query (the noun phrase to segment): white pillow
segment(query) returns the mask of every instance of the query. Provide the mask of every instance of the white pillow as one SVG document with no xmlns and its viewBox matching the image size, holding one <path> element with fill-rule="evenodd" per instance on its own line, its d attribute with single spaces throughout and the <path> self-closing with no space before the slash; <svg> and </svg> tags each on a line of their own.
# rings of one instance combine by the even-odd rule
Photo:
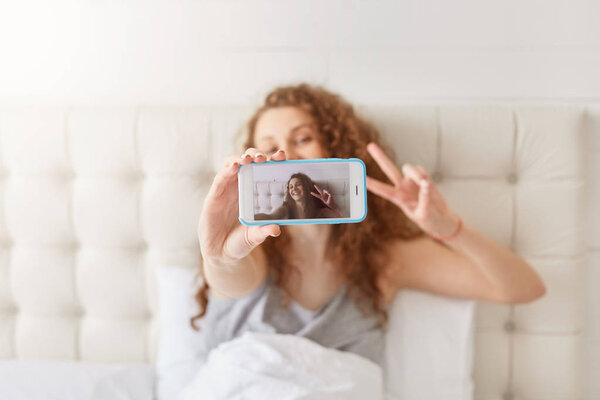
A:
<svg viewBox="0 0 600 400">
<path fill-rule="evenodd" d="M 441 296 L 419 291 L 406 289 L 399 292 L 394 301 L 390 310 L 388 331 L 386 335 L 385 372 L 387 400 L 415 400 L 432 399 L 471 400 L 473 396 L 472 368 L 474 352 L 474 319 L 475 301 Z"/>
<path fill-rule="evenodd" d="M 190 322 L 190 318 L 198 313 L 199 307 L 194 297 L 201 284 L 201 280 L 196 281 L 197 270 L 174 266 L 160 266 L 155 269 L 158 295 L 158 315 L 159 331 L 157 355 L 156 361 L 157 375 L 156 387 L 158 400 L 167 400 L 174 399 L 178 391 L 182 389 L 193 377 L 199 367 L 195 353 L 202 350 L 202 344 L 199 332 L 192 329 Z M 196 324 L 201 325 L 203 319 L 199 319 Z"/>
<path fill-rule="evenodd" d="M 411 290 L 403 290 L 397 296 L 390 309 L 389 327 L 386 336 L 386 350 L 384 368 L 386 384 L 386 398 L 390 400 L 418 400 L 427 399 L 472 400 L 473 394 L 472 368 L 474 339 L 473 335 L 474 301 L 447 297 Z M 200 283 L 194 282 L 197 270 L 169 265 L 156 268 L 159 303 L 159 320 L 160 330 L 157 357 L 157 388 L 158 400 L 171 400 L 194 376 L 199 367 L 194 354 L 202 351 L 200 333 L 190 328 L 189 317 L 197 313 L 198 307 L 193 298 Z"/>
</svg>

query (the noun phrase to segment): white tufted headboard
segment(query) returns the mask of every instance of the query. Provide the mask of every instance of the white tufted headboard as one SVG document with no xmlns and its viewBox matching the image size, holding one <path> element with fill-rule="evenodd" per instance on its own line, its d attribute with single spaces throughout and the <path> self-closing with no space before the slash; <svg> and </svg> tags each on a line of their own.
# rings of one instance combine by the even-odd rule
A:
<svg viewBox="0 0 600 400">
<path fill-rule="evenodd" d="M 202 202 L 214 172 L 221 167 L 223 157 L 233 151 L 233 137 L 252 111 L 252 107 L 27 108 L 0 108 L 0 130 L 2 213 L 0 228 L 0 358 L 43 358 L 108 362 L 127 361 L 154 362 L 156 351 L 156 285 L 152 271 L 158 265 L 169 263 L 197 268 L 200 257 L 196 229 Z M 585 162 L 584 109 L 558 105 L 494 105 L 404 106 L 358 107 L 359 112 L 374 121 L 396 153 L 397 161 L 420 164 L 429 171 L 452 207 L 471 225 L 522 255 L 543 276 L 549 290 L 544 298 L 529 305 L 511 306 L 483 303 L 478 305 L 475 365 L 475 399 L 577 400 L 582 397 L 583 362 L 584 204 Z"/>
</svg>

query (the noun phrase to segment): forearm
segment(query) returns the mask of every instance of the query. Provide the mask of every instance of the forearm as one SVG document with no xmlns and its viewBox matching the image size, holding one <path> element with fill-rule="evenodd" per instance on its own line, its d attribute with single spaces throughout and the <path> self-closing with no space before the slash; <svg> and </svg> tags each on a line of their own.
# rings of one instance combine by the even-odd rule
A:
<svg viewBox="0 0 600 400">
<path fill-rule="evenodd" d="M 534 269 L 519 256 L 463 222 L 463 227 L 459 234 L 443 243 L 452 249 L 471 259 L 481 270 L 502 297 L 509 302 L 527 302 L 542 296 L 545 292 L 545 285 Z M 457 217 L 453 216 L 448 222 L 448 226 L 453 225 L 455 230 L 457 225 Z M 446 230 L 447 233 L 453 230 Z"/>
<path fill-rule="evenodd" d="M 329 206 L 330 211 L 331 209 L 331 214 L 336 218 L 341 218 L 342 216 L 342 211 L 338 204 L 332 199 L 331 203 Z"/>
<path fill-rule="evenodd" d="M 214 260 L 203 258 L 203 266 L 204 276 L 213 292 L 221 297 L 234 298 L 238 298 L 243 297 L 252 292 L 260 283 L 264 277 L 264 271 L 261 267 L 259 258 L 252 253 L 246 257 L 233 263 L 225 263 Z"/>
<path fill-rule="evenodd" d="M 288 217 L 286 208 L 282 206 L 281 206 L 276 209 L 270 214 L 262 213 L 256 213 L 254 217 L 256 221 L 257 220 L 268 220 L 281 219 L 285 219 Z"/>
<path fill-rule="evenodd" d="M 342 216 L 342 211 L 338 205 L 336 204 L 333 205 L 332 210 L 335 216 L 339 218 L 343 217 Z"/>
</svg>

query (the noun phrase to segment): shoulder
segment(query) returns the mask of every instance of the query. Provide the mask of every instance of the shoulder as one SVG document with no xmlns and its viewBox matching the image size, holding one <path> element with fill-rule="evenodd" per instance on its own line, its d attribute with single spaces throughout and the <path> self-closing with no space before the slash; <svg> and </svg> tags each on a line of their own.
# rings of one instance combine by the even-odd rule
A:
<svg viewBox="0 0 600 400">
<path fill-rule="evenodd" d="M 409 240 L 403 239 L 392 239 L 383 244 L 383 256 L 381 262 L 385 263 L 382 267 L 378 276 L 377 283 L 384 296 L 385 302 L 390 302 L 400 288 L 400 271 L 407 263 L 402 253 L 406 251 L 407 248 L 414 247 L 414 242 L 421 239 L 419 238 Z"/>
<path fill-rule="evenodd" d="M 289 217 L 289 212 L 287 206 L 284 204 L 274 210 L 270 215 L 275 218 L 272 219 L 284 219 Z"/>
<path fill-rule="evenodd" d="M 384 244 L 384 251 L 387 262 L 378 280 L 378 284 L 384 294 L 386 301 L 391 301 L 399 290 L 403 288 L 423 288 L 422 280 L 433 280 L 437 278 L 432 273 L 433 269 L 440 265 L 455 262 L 459 256 L 446 246 L 431 239 L 427 234 L 411 239 L 393 239 Z"/>
</svg>

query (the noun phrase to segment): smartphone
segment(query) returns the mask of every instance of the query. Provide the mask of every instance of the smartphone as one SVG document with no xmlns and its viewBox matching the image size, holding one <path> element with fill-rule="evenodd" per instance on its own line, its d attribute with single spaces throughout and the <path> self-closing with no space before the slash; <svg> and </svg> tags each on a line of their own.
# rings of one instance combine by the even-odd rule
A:
<svg viewBox="0 0 600 400">
<path fill-rule="evenodd" d="M 260 225 L 275 224 L 284 225 L 297 224 L 354 223 L 362 221 L 367 215 L 366 170 L 363 160 L 353 158 L 347 159 L 335 158 L 322 159 L 271 161 L 240 166 L 238 170 L 239 220 L 243 225 Z"/>
</svg>

